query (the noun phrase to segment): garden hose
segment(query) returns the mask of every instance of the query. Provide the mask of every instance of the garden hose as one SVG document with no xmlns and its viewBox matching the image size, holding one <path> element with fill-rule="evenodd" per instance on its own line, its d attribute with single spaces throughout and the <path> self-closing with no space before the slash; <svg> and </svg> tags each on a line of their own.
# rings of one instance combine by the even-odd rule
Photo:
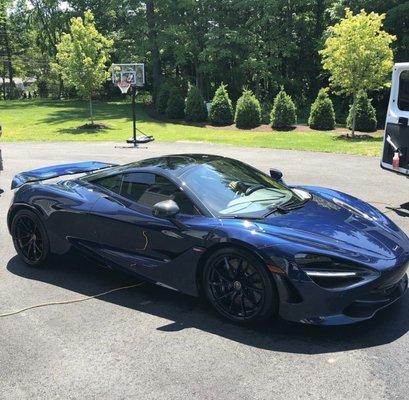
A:
<svg viewBox="0 0 409 400">
<path fill-rule="evenodd" d="M 21 313 L 25 311 L 37 308 L 54 305 L 61 305 L 75 303 L 85 301 L 96 298 L 98 298 L 111 293 L 122 290 L 138 287 L 144 284 L 144 281 L 136 284 L 115 288 L 95 295 L 80 297 L 82 298 L 73 299 L 69 300 L 57 301 L 42 303 L 26 307 L 21 309 L 0 314 L 0 318 L 4 317 L 11 316 Z"/>
</svg>

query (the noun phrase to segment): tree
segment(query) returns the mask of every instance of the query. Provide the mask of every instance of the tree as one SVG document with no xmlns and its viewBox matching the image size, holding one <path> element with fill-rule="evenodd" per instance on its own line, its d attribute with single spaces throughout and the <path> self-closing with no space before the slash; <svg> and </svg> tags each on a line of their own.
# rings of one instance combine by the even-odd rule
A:
<svg viewBox="0 0 409 400">
<path fill-rule="evenodd" d="M 192 85 L 189 89 L 186 100 L 185 111 L 185 117 L 187 121 L 198 122 L 202 122 L 207 120 L 208 115 L 206 106 L 204 100 L 197 87 Z"/>
<path fill-rule="evenodd" d="M 229 125 L 233 123 L 233 110 L 232 103 L 229 96 L 226 86 L 222 83 L 216 91 L 214 96 L 212 100 L 210 114 L 210 120 L 213 125 Z"/>
<path fill-rule="evenodd" d="M 60 42 L 57 46 L 57 63 L 55 66 L 56 70 L 62 74 L 63 79 L 67 85 L 75 87 L 79 95 L 89 99 L 91 125 L 94 125 L 93 111 L 92 106 L 92 96 L 96 91 L 100 89 L 109 76 L 106 65 L 109 59 L 109 53 L 113 44 L 112 40 L 106 38 L 98 32 L 95 26 L 92 11 L 86 11 L 83 19 L 79 17 L 71 19 L 70 33 L 64 34 Z"/>
<path fill-rule="evenodd" d="M 185 104 L 184 99 L 179 89 L 175 87 L 170 91 L 166 110 L 166 116 L 171 119 L 180 119 L 184 118 L 184 114 Z"/>
<path fill-rule="evenodd" d="M 296 112 L 296 108 L 294 103 L 291 97 L 281 88 L 280 92 L 279 92 L 274 100 L 273 107 L 271 113 L 271 126 L 276 129 L 280 129 L 289 128 L 295 124 L 297 119 Z"/>
<path fill-rule="evenodd" d="M 395 62 L 407 62 L 409 58 L 409 2 L 405 1 L 400 4 L 396 4 L 396 6 L 388 10 L 387 15 L 385 21 L 385 26 L 386 30 L 392 34 L 395 34 L 397 38 L 395 45 Z"/>
<path fill-rule="evenodd" d="M 0 50 L 4 57 L 3 62 L 4 69 L 3 76 L 3 87 L 4 97 L 6 100 L 6 83 L 5 85 L 6 67 L 8 72 L 9 86 L 8 99 L 12 100 L 13 96 L 13 92 L 14 84 L 13 75 L 12 50 L 9 19 L 8 11 L 12 4 L 11 0 L 0 0 L 0 38 L 3 38 L 0 42 Z"/>
<path fill-rule="evenodd" d="M 155 107 L 157 111 L 161 114 L 165 114 L 169 97 L 169 95 L 172 89 L 171 85 L 166 82 L 162 83 L 159 89 L 159 92 L 156 98 Z"/>
<path fill-rule="evenodd" d="M 397 38 L 382 30 L 383 22 L 385 15 L 372 12 L 368 14 L 363 10 L 355 16 L 349 8 L 346 8 L 346 17 L 329 29 L 329 36 L 326 40 L 324 47 L 321 51 L 323 68 L 330 73 L 330 85 L 337 93 L 352 96 L 352 136 L 354 136 L 356 120 L 356 108 L 357 96 L 360 91 L 370 91 L 384 88 L 389 82 L 389 77 L 393 64 L 393 55 L 390 44 Z"/>
<path fill-rule="evenodd" d="M 53 88 L 51 91 L 56 98 L 60 98 L 63 94 L 63 80 L 60 73 L 56 74 L 52 67 L 52 63 L 55 59 L 57 52 L 57 45 L 69 24 L 69 16 L 72 16 L 71 12 L 61 5 L 61 1 L 57 0 L 28 0 L 28 3 L 31 7 L 31 11 L 27 10 L 26 14 L 29 20 L 29 26 L 33 28 L 35 46 L 31 45 L 27 50 L 29 54 L 25 54 L 25 60 L 29 60 L 33 65 L 34 75 L 46 82 L 47 87 Z M 72 0 L 69 1 L 70 5 L 72 5 Z"/>
<path fill-rule="evenodd" d="M 149 42 L 151 52 L 152 64 L 153 86 L 153 97 L 155 101 L 158 94 L 158 88 L 160 87 L 161 79 L 161 64 L 160 53 L 158 45 L 157 19 L 155 11 L 155 4 L 154 0 L 146 0 L 146 8 L 147 34 Z"/>
<path fill-rule="evenodd" d="M 310 114 L 308 122 L 310 128 L 320 130 L 333 130 L 335 127 L 335 114 L 332 101 L 329 97 L 326 89 L 322 88 L 319 92 L 317 98 L 311 106 Z"/>
<path fill-rule="evenodd" d="M 244 90 L 242 95 L 237 102 L 235 118 L 235 122 L 237 127 L 243 129 L 249 129 L 254 128 L 260 125 L 261 119 L 261 107 L 259 102 L 251 90 Z"/>
<path fill-rule="evenodd" d="M 356 112 L 355 123 L 356 124 L 355 129 L 359 131 L 368 132 L 372 132 L 376 131 L 377 127 L 377 121 L 375 108 L 373 106 L 371 100 L 364 91 L 358 93 L 356 102 L 355 111 Z M 352 130 L 353 115 L 352 111 L 353 111 L 351 106 L 347 120 L 347 127 Z"/>
</svg>

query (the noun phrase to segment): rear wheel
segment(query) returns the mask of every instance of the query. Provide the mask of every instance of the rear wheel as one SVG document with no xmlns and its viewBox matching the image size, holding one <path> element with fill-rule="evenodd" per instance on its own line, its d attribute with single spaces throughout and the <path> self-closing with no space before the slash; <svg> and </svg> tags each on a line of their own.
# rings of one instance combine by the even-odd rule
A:
<svg viewBox="0 0 409 400">
<path fill-rule="evenodd" d="M 33 212 L 29 210 L 19 210 L 12 219 L 11 230 L 14 247 L 21 258 L 30 266 L 42 266 L 48 261 L 50 256 L 48 235 L 40 218 Z"/>
<path fill-rule="evenodd" d="M 272 315 L 277 308 L 278 303 L 278 299 L 275 287 L 266 269 L 258 258 L 247 252 L 240 249 L 230 248 L 218 250 L 210 256 L 204 268 L 203 277 L 203 286 L 207 299 L 220 314 L 225 317 L 236 322 L 252 322 L 265 319 Z"/>
</svg>

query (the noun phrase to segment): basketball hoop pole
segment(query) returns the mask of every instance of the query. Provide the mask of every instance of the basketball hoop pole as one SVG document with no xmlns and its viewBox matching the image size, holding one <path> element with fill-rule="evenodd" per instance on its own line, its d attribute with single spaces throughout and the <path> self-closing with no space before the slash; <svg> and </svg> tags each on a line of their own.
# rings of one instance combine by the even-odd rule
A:
<svg viewBox="0 0 409 400">
<path fill-rule="evenodd" d="M 136 86 L 133 86 L 132 89 L 132 106 L 133 124 L 133 143 L 134 147 L 137 147 L 136 134 L 136 99 L 135 101 L 137 90 Z"/>
<path fill-rule="evenodd" d="M 129 92 L 130 88 L 132 98 L 131 105 L 132 109 L 133 131 L 132 138 L 125 141 L 129 144 L 132 144 L 134 148 L 138 148 L 138 145 L 142 143 L 148 143 L 154 140 L 153 136 L 143 135 L 137 137 L 136 114 L 136 96 L 138 92 L 138 87 L 143 87 L 145 83 L 145 71 L 144 64 L 133 63 L 133 64 L 127 63 L 129 64 L 112 64 L 111 68 L 112 70 L 112 83 L 119 88 L 124 95 Z"/>
</svg>

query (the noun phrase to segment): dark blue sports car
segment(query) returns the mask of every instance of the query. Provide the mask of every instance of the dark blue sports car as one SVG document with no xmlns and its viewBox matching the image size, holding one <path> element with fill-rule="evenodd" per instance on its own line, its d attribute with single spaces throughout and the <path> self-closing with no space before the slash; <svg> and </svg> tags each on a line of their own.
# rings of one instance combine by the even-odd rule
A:
<svg viewBox="0 0 409 400">
<path fill-rule="evenodd" d="M 8 224 L 17 252 L 28 265 L 38 266 L 48 262 L 51 256 L 67 254 L 73 248 L 110 267 L 121 269 L 152 282 L 156 282 L 194 296 L 204 296 L 221 315 L 238 322 L 252 322 L 277 314 L 288 320 L 314 324 L 345 324 L 367 319 L 402 296 L 407 288 L 407 271 L 409 259 L 409 239 L 393 222 L 375 208 L 349 195 L 325 188 L 289 186 L 283 184 L 280 171 L 272 170 L 269 176 L 239 161 L 219 156 L 195 154 L 185 154 L 148 159 L 121 166 L 97 162 L 90 162 L 53 166 L 21 173 L 14 178 L 12 188 L 17 189 L 8 214 Z M 78 177 L 49 183 L 42 181 L 69 174 L 83 174 Z"/>
</svg>

